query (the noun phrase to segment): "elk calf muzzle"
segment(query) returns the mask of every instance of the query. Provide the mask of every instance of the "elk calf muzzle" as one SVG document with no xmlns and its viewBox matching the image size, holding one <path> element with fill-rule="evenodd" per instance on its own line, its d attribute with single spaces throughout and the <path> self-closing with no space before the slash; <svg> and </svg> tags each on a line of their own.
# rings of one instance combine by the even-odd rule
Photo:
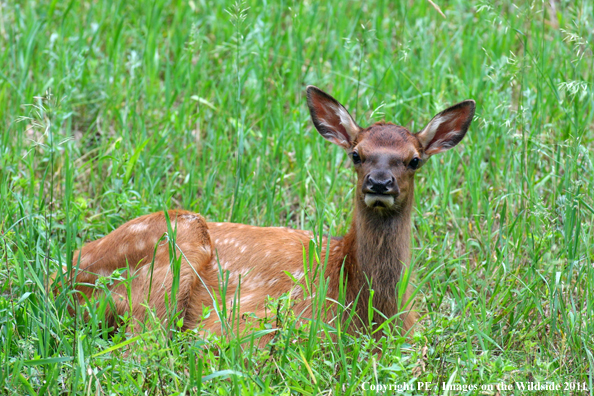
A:
<svg viewBox="0 0 594 396">
<path fill-rule="evenodd" d="M 376 170 L 369 173 L 365 178 L 362 191 L 364 194 L 364 201 L 367 207 L 372 208 L 390 208 L 395 204 L 395 200 L 400 194 L 400 190 L 397 181 L 391 173 L 381 170 Z"/>
</svg>

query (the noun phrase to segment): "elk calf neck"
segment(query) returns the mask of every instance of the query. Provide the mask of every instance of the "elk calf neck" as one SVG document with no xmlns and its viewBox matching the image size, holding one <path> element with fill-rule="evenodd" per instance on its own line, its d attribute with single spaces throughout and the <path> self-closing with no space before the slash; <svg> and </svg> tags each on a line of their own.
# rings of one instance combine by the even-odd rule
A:
<svg viewBox="0 0 594 396">
<path fill-rule="evenodd" d="M 471 100 L 461 102 L 437 114 L 422 131 L 413 134 L 403 127 L 381 121 L 366 128 L 360 127 L 345 108 L 331 96 L 311 85 L 307 89 L 307 102 L 315 128 L 327 140 L 345 149 L 352 161 L 357 179 L 352 226 L 344 237 L 323 238 L 321 258 L 328 257 L 324 278 L 328 280 L 327 299 L 338 300 L 340 276 L 346 277 L 346 303 L 350 304 L 358 298 L 355 326 L 368 325 L 368 302 L 373 288 L 372 305 L 376 309 L 372 320 L 376 325 L 397 314 L 404 331 L 410 329 L 417 319 L 411 299 L 411 286 L 399 301 L 396 287 L 410 261 L 411 211 L 413 202 L 415 173 L 431 156 L 454 147 L 465 135 L 475 112 L 475 102 Z M 306 317 L 312 314 L 310 302 L 292 278 L 304 281 L 304 252 L 308 255 L 312 232 L 279 227 L 260 227 L 230 223 L 208 223 L 198 214 L 177 210 L 168 212 L 171 228 L 176 230 L 177 250 L 182 257 L 176 301 L 185 328 L 193 328 L 200 324 L 206 329 L 220 333 L 227 318 L 220 318 L 213 312 L 206 318 L 202 318 L 203 306 L 213 307 L 213 296 L 221 296 L 219 266 L 229 274 L 225 298 L 228 305 L 238 302 L 240 315 L 251 311 L 259 318 L 267 314 L 265 303 L 268 296 L 276 298 L 289 291 L 296 302 L 293 311 Z M 129 294 L 125 285 L 121 284 L 111 287 L 114 304 L 107 321 L 116 324 L 114 319 L 130 310 L 135 320 L 144 321 L 146 305 L 154 309 L 159 318 L 166 319 L 167 313 L 165 295 L 171 293 L 173 281 L 168 242 L 158 241 L 168 229 L 166 213 L 160 212 L 140 217 L 126 223 L 105 237 L 89 243 L 74 255 L 73 266 L 80 303 L 99 291 L 93 286 L 99 276 L 110 276 L 115 270 L 129 267 L 132 277 Z"/>
</svg>

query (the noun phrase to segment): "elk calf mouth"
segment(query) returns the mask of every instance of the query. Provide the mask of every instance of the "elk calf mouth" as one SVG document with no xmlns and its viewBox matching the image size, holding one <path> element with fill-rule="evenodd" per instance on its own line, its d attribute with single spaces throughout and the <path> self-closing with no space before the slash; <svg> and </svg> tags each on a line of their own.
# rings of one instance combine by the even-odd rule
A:
<svg viewBox="0 0 594 396">
<path fill-rule="evenodd" d="M 364 199 L 364 201 L 367 206 L 371 208 L 389 208 L 393 206 L 395 201 L 394 197 L 392 195 L 380 194 L 376 194 L 366 193 Z"/>
</svg>

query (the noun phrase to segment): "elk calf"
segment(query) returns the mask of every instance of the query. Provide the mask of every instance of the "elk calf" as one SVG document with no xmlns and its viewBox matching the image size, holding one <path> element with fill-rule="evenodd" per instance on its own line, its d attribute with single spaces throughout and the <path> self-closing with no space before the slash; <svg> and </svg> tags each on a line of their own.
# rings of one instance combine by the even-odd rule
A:
<svg viewBox="0 0 594 396">
<path fill-rule="evenodd" d="M 433 155 L 447 150 L 458 144 L 466 134 L 475 112 L 475 102 L 471 100 L 461 102 L 437 114 L 422 131 L 413 134 L 403 127 L 381 121 L 362 129 L 342 105 L 329 95 L 310 85 L 307 89 L 307 101 L 314 125 L 323 138 L 345 149 L 352 161 L 357 178 L 352 226 L 344 237 L 323 238 L 322 258 L 329 256 L 323 277 L 328 280 L 328 299 L 338 300 L 340 276 L 346 284 L 346 303 L 350 304 L 358 298 L 356 309 L 358 326 L 367 325 L 370 286 L 374 290 L 372 301 L 375 312 L 372 321 L 377 325 L 399 313 L 404 332 L 410 329 L 418 318 L 412 306 L 410 285 L 400 301 L 397 297 L 397 285 L 410 261 L 411 213 L 413 202 L 415 172 Z M 193 328 L 201 322 L 206 329 L 220 333 L 223 319 L 212 314 L 207 318 L 201 318 L 204 306 L 213 307 L 213 296 L 220 296 L 219 264 L 229 275 L 225 298 L 229 304 L 238 296 L 240 313 L 253 312 L 260 318 L 266 315 L 265 303 L 268 296 L 276 298 L 289 291 L 297 302 L 294 311 L 308 317 L 311 313 L 311 301 L 304 297 L 292 278 L 302 281 L 304 276 L 304 254 L 309 255 L 309 243 L 313 236 L 311 232 L 277 227 L 260 227 L 229 223 L 206 223 L 200 215 L 184 211 L 169 211 L 171 228 L 177 230 L 177 247 L 182 257 L 176 300 L 184 320 L 184 328 Z M 105 237 L 85 245 L 80 253 L 79 269 L 76 273 L 76 287 L 82 295 L 91 296 L 98 276 L 107 276 L 117 269 L 129 266 L 133 275 L 130 296 L 123 285 L 113 287 L 115 316 L 124 314 L 131 306 L 133 316 L 141 322 L 144 318 L 146 302 L 162 320 L 166 315 L 165 295 L 171 292 L 173 280 L 168 243 L 163 242 L 155 249 L 156 244 L 168 228 L 165 214 L 161 212 L 140 217 L 123 225 Z M 73 265 L 77 265 L 79 254 L 75 253 Z M 235 295 L 241 282 L 240 295 Z"/>
</svg>

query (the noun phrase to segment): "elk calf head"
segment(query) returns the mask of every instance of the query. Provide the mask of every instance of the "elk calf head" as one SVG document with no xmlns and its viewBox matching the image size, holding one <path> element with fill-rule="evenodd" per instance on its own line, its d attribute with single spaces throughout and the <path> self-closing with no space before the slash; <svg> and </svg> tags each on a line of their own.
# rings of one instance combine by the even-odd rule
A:
<svg viewBox="0 0 594 396">
<path fill-rule="evenodd" d="M 358 177 L 356 196 L 358 208 L 382 215 L 388 215 L 399 211 L 412 201 L 414 186 L 414 174 L 432 155 L 445 151 L 457 145 L 465 135 L 472 120 L 475 110 L 475 102 L 471 100 L 463 101 L 437 114 L 422 131 L 414 134 L 403 127 L 391 123 L 379 122 L 367 128 L 361 128 L 342 105 L 328 94 L 313 86 L 307 86 L 307 99 L 312 119 L 317 130 L 324 138 L 344 148 L 352 160 Z"/>
</svg>

